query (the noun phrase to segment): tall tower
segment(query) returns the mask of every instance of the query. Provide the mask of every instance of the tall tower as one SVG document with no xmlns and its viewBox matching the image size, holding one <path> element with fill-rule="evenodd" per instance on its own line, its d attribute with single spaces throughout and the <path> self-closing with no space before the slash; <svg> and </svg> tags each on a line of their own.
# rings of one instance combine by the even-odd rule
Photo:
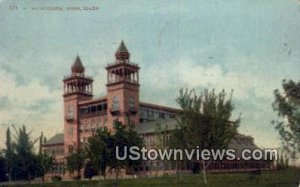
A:
<svg viewBox="0 0 300 187">
<path fill-rule="evenodd" d="M 79 112 L 78 103 L 81 101 L 92 99 L 92 85 L 93 79 L 89 77 L 85 76 L 84 71 L 86 70 L 82 64 L 81 60 L 78 55 L 71 68 L 71 74 L 65 77 L 63 81 L 64 85 L 64 96 L 63 94 L 64 102 L 64 145 L 65 153 L 68 154 L 78 150 L 79 146 Z"/>
<path fill-rule="evenodd" d="M 107 71 L 107 85 L 106 83 L 107 91 L 108 118 L 108 128 L 111 129 L 113 128 L 113 121 L 117 120 L 125 124 L 129 123 L 127 119 L 128 119 L 136 124 L 139 124 L 139 115 L 137 114 L 139 110 L 139 66 L 130 62 L 130 54 L 127 49 L 123 41 L 122 41 L 119 46 L 115 54 L 115 63 L 110 64 L 106 67 Z"/>
</svg>

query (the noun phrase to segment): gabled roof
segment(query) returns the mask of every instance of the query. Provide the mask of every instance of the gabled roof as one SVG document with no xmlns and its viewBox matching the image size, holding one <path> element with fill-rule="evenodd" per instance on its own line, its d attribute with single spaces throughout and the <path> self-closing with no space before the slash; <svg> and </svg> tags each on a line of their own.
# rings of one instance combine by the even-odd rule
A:
<svg viewBox="0 0 300 187">
<path fill-rule="evenodd" d="M 60 134 L 57 134 L 50 138 L 47 142 L 43 144 L 43 146 L 60 144 L 64 144 L 64 134 L 62 133 L 58 133 Z"/>
</svg>

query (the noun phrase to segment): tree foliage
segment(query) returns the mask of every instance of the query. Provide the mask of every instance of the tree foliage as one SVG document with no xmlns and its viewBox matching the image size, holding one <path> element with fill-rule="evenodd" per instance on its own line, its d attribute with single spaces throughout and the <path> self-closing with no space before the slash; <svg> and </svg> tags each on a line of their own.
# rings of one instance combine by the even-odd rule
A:
<svg viewBox="0 0 300 187">
<path fill-rule="evenodd" d="M 298 158 L 300 151 L 300 80 L 298 83 L 291 80 L 287 81 L 288 80 L 283 80 L 282 84 L 283 92 L 280 92 L 277 88 L 274 92 L 275 99 L 272 105 L 274 110 L 278 113 L 279 119 L 272 121 L 278 131 L 281 138 L 283 147 L 286 152 L 293 158 Z"/>
<path fill-rule="evenodd" d="M 200 149 L 213 149 L 211 148 L 219 149 L 226 148 L 232 138 L 236 135 L 238 126 L 240 119 L 231 120 L 231 116 L 234 109 L 234 106 L 232 102 L 232 92 L 230 95 L 229 99 L 226 98 L 227 94 L 224 90 L 220 93 L 216 94 L 214 90 L 210 91 L 206 90 L 198 95 L 196 94 L 194 90 L 185 90 L 181 89 L 179 96 L 176 100 L 177 102 L 183 110 L 183 111 L 179 119 L 179 123 L 180 129 L 183 129 L 185 137 L 179 136 L 182 139 L 186 140 L 188 147 L 194 148 L 198 145 Z M 176 131 L 175 131 L 177 133 L 181 133 Z"/>
<path fill-rule="evenodd" d="M 15 140 L 13 144 L 14 149 L 15 153 L 15 158 L 13 162 L 14 167 L 13 167 L 15 175 L 21 178 L 24 177 L 24 179 L 28 179 L 28 180 L 32 179 L 36 175 L 38 170 L 36 169 L 38 168 L 37 163 L 37 157 L 34 151 L 34 146 L 37 140 L 32 140 L 30 137 L 31 133 L 27 131 L 25 126 L 20 127 L 22 128 L 16 129 L 15 130 Z"/>
<path fill-rule="evenodd" d="M 11 174 L 13 163 L 14 154 L 13 150 L 11 137 L 11 133 L 9 128 L 7 128 L 6 135 L 6 145 L 5 154 L 6 168 L 8 176 L 8 180 L 11 180 Z"/>
<path fill-rule="evenodd" d="M 83 152 L 79 150 L 80 151 L 76 152 L 71 153 L 67 158 L 66 156 L 66 167 L 68 171 L 73 175 L 75 170 L 77 172 L 77 176 L 74 176 L 75 179 L 79 179 L 81 178 L 80 171 L 83 168 L 84 164 L 84 160 L 85 158 Z"/>
<path fill-rule="evenodd" d="M 234 107 L 232 100 L 232 91 L 227 99 L 227 94 L 224 90 L 217 94 L 213 91 L 205 90 L 197 96 L 194 90 L 180 89 L 179 96 L 176 100 L 179 105 L 182 109 L 182 112 L 178 120 L 178 130 L 173 131 L 173 146 L 184 147 L 192 149 L 197 147 L 201 150 L 208 149 L 222 149 L 226 148 L 231 140 L 236 134 L 240 119 L 238 118 L 232 121 L 231 117 Z M 205 166 L 204 160 L 203 162 L 204 179 L 206 184 Z"/>
<path fill-rule="evenodd" d="M 88 144 L 85 150 L 86 152 L 87 158 L 89 163 L 91 163 L 91 169 L 95 170 L 97 174 L 101 175 L 105 178 L 106 177 L 105 172 L 108 165 L 110 154 L 110 150 L 108 146 L 108 142 L 110 141 L 111 137 L 110 133 L 108 132 L 106 128 L 102 129 L 98 129 L 96 133 L 91 137 L 88 140 Z"/>
<path fill-rule="evenodd" d="M 106 128 L 98 130 L 93 136 L 88 139 L 88 143 L 86 149 L 85 149 L 87 157 L 88 162 L 92 163 L 92 166 L 95 171 L 100 174 L 105 178 L 105 173 L 108 168 L 115 171 L 116 177 L 116 181 L 118 180 L 118 176 L 121 169 L 125 169 L 125 168 L 131 172 L 133 172 L 135 168 L 139 166 L 141 162 L 139 161 L 134 161 L 129 159 L 122 160 L 118 160 L 117 157 L 116 147 L 119 147 L 119 154 L 120 156 L 125 154 L 125 147 L 129 147 L 134 146 L 142 147 L 143 143 L 142 139 L 135 130 L 133 123 L 129 122 L 127 126 L 118 121 L 114 121 L 114 128 L 113 132 L 109 132 Z"/>
<path fill-rule="evenodd" d="M 28 132 L 25 126 L 18 128 L 12 125 L 14 132 L 15 133 L 11 133 L 10 128 L 7 128 L 6 135 L 6 147 L 4 151 L 4 155 L 3 159 L 5 160 L 5 164 L 6 168 L 5 169 L 8 175 L 8 180 L 30 180 L 36 177 L 41 176 L 40 164 L 37 153 L 35 153 L 34 146 L 37 141 L 37 139 L 32 140 L 31 136 L 31 132 Z"/>
<path fill-rule="evenodd" d="M 7 181 L 7 175 L 6 177 L 7 171 L 7 163 L 5 157 L 2 155 L 0 155 L 0 182 L 3 182 Z"/>
<path fill-rule="evenodd" d="M 139 135 L 135 129 L 135 124 L 129 121 L 129 123 L 126 131 L 127 145 L 129 147 L 138 146 L 136 147 L 142 148 L 143 144 L 144 146 L 144 141 L 142 137 Z M 142 164 L 141 160 L 132 160 L 128 158 L 127 161 L 126 166 L 131 175 L 132 174 L 133 174 L 138 167 Z"/>
<path fill-rule="evenodd" d="M 84 178 L 86 178 L 90 179 L 94 176 L 97 175 L 97 172 L 94 166 L 91 161 L 87 161 L 84 168 Z"/>
<path fill-rule="evenodd" d="M 40 172 L 40 176 L 42 176 L 42 180 L 44 183 L 44 177 L 46 173 L 50 170 L 55 163 L 55 159 L 51 156 L 46 154 L 47 153 L 40 152 L 37 157 L 38 164 L 38 168 Z"/>
</svg>

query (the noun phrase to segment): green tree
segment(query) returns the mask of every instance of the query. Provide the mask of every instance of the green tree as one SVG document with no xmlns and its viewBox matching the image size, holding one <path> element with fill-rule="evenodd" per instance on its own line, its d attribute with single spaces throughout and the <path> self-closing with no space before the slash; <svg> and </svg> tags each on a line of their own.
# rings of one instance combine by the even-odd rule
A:
<svg viewBox="0 0 300 187">
<path fill-rule="evenodd" d="M 97 172 L 94 166 L 91 161 L 87 161 L 84 168 L 84 178 L 92 179 L 93 176 L 97 175 Z"/>
<path fill-rule="evenodd" d="M 171 132 L 170 148 L 174 149 L 178 149 L 183 150 L 187 148 L 187 146 L 186 142 L 187 142 L 185 134 L 185 127 L 181 122 L 179 117 L 178 121 L 178 125 L 176 129 Z M 181 170 L 183 163 L 184 163 L 186 158 L 184 156 L 183 160 L 176 160 L 175 163 L 176 161 L 177 178 L 179 182 L 182 182 L 182 174 Z"/>
<path fill-rule="evenodd" d="M 143 143 L 143 140 L 138 134 L 135 130 L 135 127 L 133 123 L 129 121 L 127 126 L 120 122 L 116 121 L 114 123 L 114 130 L 111 134 L 106 128 L 102 129 L 98 129 L 94 135 L 88 139 L 88 143 L 86 149 L 85 149 L 88 162 L 90 162 L 95 170 L 99 173 L 98 174 L 103 176 L 105 182 L 106 176 L 106 170 L 108 167 L 115 170 L 116 177 L 115 179 L 116 185 L 118 182 L 118 176 L 121 169 L 127 169 L 131 173 L 133 173 L 135 169 L 141 164 L 141 161 L 133 161 L 128 158 L 124 160 L 118 160 L 117 157 L 116 147 L 118 147 L 119 156 L 123 156 L 125 154 L 124 149 L 134 146 L 142 147 Z"/>
<path fill-rule="evenodd" d="M 135 129 L 135 125 L 133 122 L 129 121 L 127 131 L 126 129 L 127 147 L 129 148 L 135 146 L 140 148 L 140 149 L 144 146 L 144 142 L 142 137 L 139 135 Z M 134 174 L 136 169 L 140 167 L 142 163 L 142 161 L 140 160 L 132 160 L 128 158 L 127 161 L 126 165 L 127 169 L 128 170 L 130 174 Z"/>
<path fill-rule="evenodd" d="M 51 156 L 41 152 L 38 156 L 37 158 L 38 162 L 37 165 L 38 163 L 38 168 L 40 172 L 40 174 L 42 177 L 42 182 L 44 182 L 45 176 L 46 173 L 51 169 L 55 162 L 55 159 Z"/>
<path fill-rule="evenodd" d="M 86 151 L 87 158 L 94 168 L 98 174 L 103 176 L 105 182 L 106 178 L 106 171 L 109 161 L 110 155 L 110 151 L 108 146 L 108 142 L 111 137 L 110 133 L 108 132 L 106 128 L 102 129 L 98 129 L 96 133 L 91 137 L 88 139 L 88 143 L 85 151 Z"/>
<path fill-rule="evenodd" d="M 13 166 L 14 176 L 16 176 L 22 179 L 25 179 L 30 180 L 35 177 L 37 165 L 37 157 L 34 152 L 34 146 L 37 141 L 38 140 L 31 140 L 30 135 L 31 133 L 27 132 L 26 128 L 27 127 L 23 126 L 22 127 L 18 129 L 14 128 L 16 133 L 14 137 L 15 137 L 15 140 L 12 145 L 14 148 L 15 153 L 15 157 L 13 162 Z"/>
<path fill-rule="evenodd" d="M 42 131 L 39 139 L 39 154 L 42 154 L 42 146 L 45 142 L 45 139 Z"/>
<path fill-rule="evenodd" d="M 12 163 L 14 155 L 12 143 L 10 130 L 8 126 L 6 133 L 6 146 L 5 153 L 6 163 L 7 161 L 6 165 L 8 176 L 8 180 L 11 181 L 11 175 Z"/>
<path fill-rule="evenodd" d="M 0 182 L 4 182 L 7 181 L 7 175 L 6 177 L 7 171 L 7 160 L 3 154 L 1 152 L 0 154 Z"/>
<path fill-rule="evenodd" d="M 283 80 L 282 84 L 283 92 L 280 92 L 277 88 L 274 92 L 275 99 L 272 105 L 274 110 L 278 113 L 279 119 L 272 121 L 278 131 L 282 141 L 283 148 L 290 157 L 295 159 L 299 156 L 300 150 L 300 81 L 298 82 Z"/>
<path fill-rule="evenodd" d="M 125 168 L 126 164 L 127 164 L 127 160 L 119 160 L 117 157 L 117 146 L 118 148 L 119 157 L 124 155 L 126 150 L 125 150 L 128 145 L 128 140 L 126 132 L 126 127 L 121 122 L 117 121 L 115 121 L 114 124 L 114 134 L 109 138 L 107 143 L 109 148 L 110 152 L 109 164 L 110 168 L 115 170 L 115 184 L 118 185 L 118 181 L 119 173 L 121 169 Z"/>
<path fill-rule="evenodd" d="M 189 91 L 188 89 L 180 89 L 179 96 L 176 100 L 179 105 L 182 109 L 182 113 L 180 117 L 181 126 L 183 126 L 183 131 L 185 138 L 187 147 L 192 149 L 198 146 L 200 150 L 209 149 L 223 149 L 227 147 L 231 139 L 235 136 L 237 132 L 237 128 L 240 120 L 239 118 L 231 122 L 231 115 L 234 108 L 232 101 L 232 92 L 230 95 L 229 99 L 226 98 L 227 94 L 224 90 L 220 93 L 216 94 L 214 90 L 210 91 L 205 89 L 201 94 L 197 95 L 194 90 Z M 209 162 L 206 163 L 202 158 L 202 166 L 203 176 L 205 184 L 207 183 L 206 174 L 206 167 L 208 166 Z M 178 136 L 181 138 L 177 141 L 182 141 L 182 137 Z"/>
<path fill-rule="evenodd" d="M 71 153 L 66 159 L 66 167 L 68 171 L 73 175 L 75 170 L 77 172 L 77 176 L 74 176 L 75 179 L 79 179 L 81 178 L 81 174 L 80 170 L 83 168 L 84 164 L 84 160 L 85 158 L 83 153 L 80 149 L 78 152 Z"/>
</svg>

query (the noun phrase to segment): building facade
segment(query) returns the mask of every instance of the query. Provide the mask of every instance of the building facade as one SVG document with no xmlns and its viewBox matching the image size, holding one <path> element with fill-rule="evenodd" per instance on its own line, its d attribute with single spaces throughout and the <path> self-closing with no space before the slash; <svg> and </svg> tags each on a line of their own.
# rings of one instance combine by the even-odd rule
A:
<svg viewBox="0 0 300 187">
<path fill-rule="evenodd" d="M 144 138 L 147 147 L 155 147 L 156 143 L 155 131 L 157 131 L 156 124 L 161 124 L 163 129 L 167 134 L 165 142 L 168 142 L 170 138 L 170 132 L 176 128 L 176 122 L 175 117 L 180 113 L 180 109 L 144 102 L 140 100 L 139 66 L 130 61 L 130 54 L 122 40 L 115 54 L 115 62 L 106 66 L 107 73 L 106 94 L 105 96 L 97 98 L 93 96 L 93 79 L 85 74 L 85 69 L 79 56 L 78 55 L 72 66 L 70 74 L 63 79 L 64 89 L 63 99 L 64 103 L 64 133 L 56 135 L 43 145 L 43 150 L 56 158 L 56 164 L 50 172 L 53 175 L 60 175 L 64 176 L 65 173 L 63 165 L 67 156 L 83 147 L 87 142 L 88 138 L 92 136 L 98 128 L 105 128 L 112 130 L 114 121 L 117 120 L 126 125 L 128 121 L 128 118 L 136 124 L 136 129 L 140 135 Z M 175 166 L 170 164 L 166 167 L 161 167 L 161 163 L 157 162 L 150 162 L 143 165 L 139 170 L 143 173 L 149 173 L 163 170 L 175 171 Z M 243 136 L 239 136 L 236 140 L 242 137 L 243 140 L 238 143 L 248 143 L 252 146 L 255 146 L 251 137 Z M 187 163 L 182 169 L 191 169 Z M 214 166 L 219 169 L 220 167 Z"/>
</svg>

